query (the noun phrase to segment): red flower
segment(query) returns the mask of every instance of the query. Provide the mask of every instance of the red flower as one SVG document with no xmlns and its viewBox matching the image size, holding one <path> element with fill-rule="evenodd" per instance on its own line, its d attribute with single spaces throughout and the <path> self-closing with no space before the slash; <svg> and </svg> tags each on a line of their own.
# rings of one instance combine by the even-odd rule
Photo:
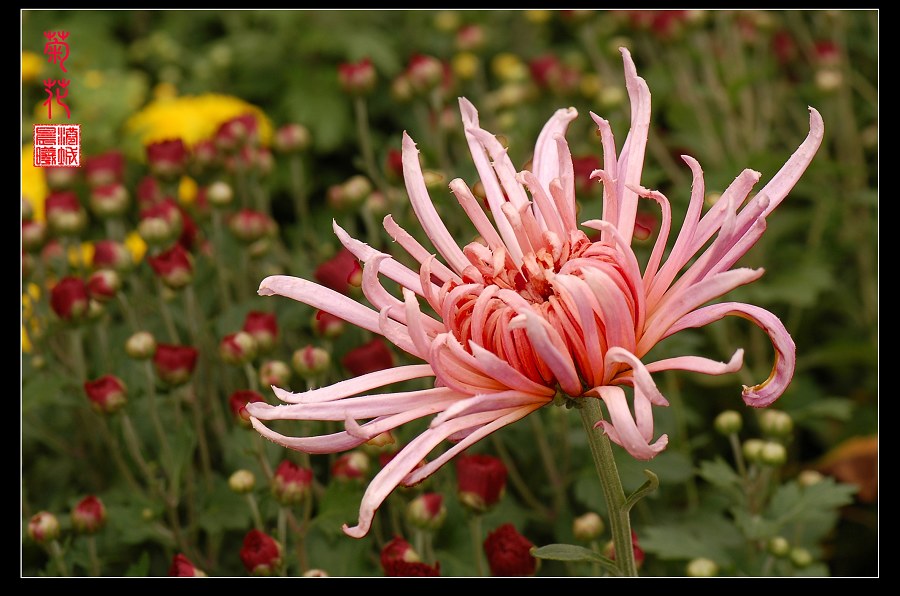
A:
<svg viewBox="0 0 900 596">
<path fill-rule="evenodd" d="M 402 160 L 402 154 L 400 150 L 393 148 L 388 150 L 386 158 L 385 168 L 389 177 L 393 181 L 397 181 L 402 180 L 403 175 Z"/>
<path fill-rule="evenodd" d="M 199 230 L 194 220 L 184 208 L 178 205 L 178 208 L 181 220 L 181 232 L 178 238 L 178 243 L 186 250 L 192 250 L 196 243 Z M 195 205 L 199 210 L 200 206 L 198 201 Z"/>
<path fill-rule="evenodd" d="M 176 243 L 171 248 L 155 256 L 151 256 L 146 259 L 153 270 L 166 286 L 173 289 L 179 289 L 189 284 L 193 278 L 193 268 L 191 255 L 180 245 Z"/>
<path fill-rule="evenodd" d="M 84 161 L 84 173 L 87 181 L 90 186 L 100 186 L 112 183 L 121 182 L 123 177 L 125 162 L 123 154 L 118 151 L 114 150 L 98 155 L 86 157 Z"/>
<path fill-rule="evenodd" d="M 236 238 L 242 242 L 247 243 L 252 243 L 266 236 L 274 227 L 274 221 L 266 214 L 255 210 L 244 208 L 233 214 L 229 220 L 229 228 Z"/>
<path fill-rule="evenodd" d="M 104 505 L 98 497 L 89 495 L 76 504 L 71 515 L 73 527 L 77 532 L 90 534 L 95 532 L 102 528 L 106 521 L 106 510 Z"/>
<path fill-rule="evenodd" d="M 406 75 L 413 88 L 418 91 L 427 91 L 441 84 L 445 78 L 444 65 L 440 60 L 432 56 L 419 54 L 416 54 L 411 57 L 406 71 Z"/>
<path fill-rule="evenodd" d="M 335 460 L 331 467 L 331 477 L 338 480 L 352 480 L 364 478 L 369 469 L 369 460 L 365 453 L 358 451 L 351 451 L 340 456 Z"/>
<path fill-rule="evenodd" d="M 239 555 L 244 566 L 251 574 L 265 576 L 272 575 L 282 564 L 281 552 L 281 545 L 271 537 L 255 528 L 246 533 Z"/>
<path fill-rule="evenodd" d="M 121 279 L 115 271 L 108 269 L 102 269 L 91 274 L 87 282 L 87 289 L 90 297 L 95 300 L 102 303 L 106 302 L 114 298 L 118 292 L 121 286 Z"/>
<path fill-rule="evenodd" d="M 249 427 L 250 425 L 248 416 L 245 408 L 248 402 L 263 402 L 265 401 L 262 395 L 255 391 L 249 390 L 237 390 L 229 398 L 229 407 L 235 420 L 244 426 Z"/>
<path fill-rule="evenodd" d="M 159 183 L 155 177 L 148 175 L 143 177 L 137 187 L 137 196 L 139 205 L 143 208 L 149 207 L 161 201 L 163 198 Z"/>
<path fill-rule="evenodd" d="M 382 339 L 376 338 L 365 344 L 349 351 L 342 359 L 343 366 L 349 370 L 353 375 L 358 376 L 369 373 L 390 368 L 394 366 L 394 357 Z"/>
<path fill-rule="evenodd" d="M 374 88 L 376 81 L 376 72 L 369 58 L 365 58 L 357 63 L 343 63 L 338 66 L 338 80 L 343 90 L 348 93 L 356 95 L 366 94 Z"/>
<path fill-rule="evenodd" d="M 144 240 L 152 244 L 166 244 L 180 235 L 184 224 L 181 210 L 172 198 L 168 197 L 141 210 L 138 231 Z"/>
<path fill-rule="evenodd" d="M 259 351 L 265 353 L 272 350 L 278 337 L 278 328 L 276 316 L 272 313 L 257 311 L 249 311 L 245 318 L 242 330 L 250 334 L 256 341 Z"/>
<path fill-rule="evenodd" d="M 96 242 L 95 241 L 92 262 L 93 267 L 97 269 L 112 269 L 118 271 L 126 271 L 131 268 L 133 261 L 131 254 L 123 244 L 113 240 L 101 240 Z"/>
<path fill-rule="evenodd" d="M 27 532 L 30 538 L 39 543 L 50 542 L 57 539 L 60 533 L 60 525 L 56 516 L 49 512 L 45 511 L 40 511 L 32 516 L 29 520 L 27 528 Z"/>
<path fill-rule="evenodd" d="M 411 576 L 434 577 L 439 576 L 440 567 L 438 563 L 433 567 L 421 562 L 420 558 L 408 542 L 399 536 L 395 537 L 383 547 L 380 557 L 381 563 L 385 576 L 392 577 Z"/>
<path fill-rule="evenodd" d="M 301 467 L 288 460 L 283 460 L 275 471 L 272 486 L 272 491 L 277 500 L 282 504 L 290 504 L 302 502 L 310 494 L 313 478 L 313 473 L 311 469 Z"/>
<path fill-rule="evenodd" d="M 463 454 L 457 457 L 456 461 L 457 483 L 457 494 L 464 505 L 478 512 L 485 512 L 495 505 L 504 494 L 507 477 L 507 468 L 499 458 L 484 454 L 468 455 Z"/>
<path fill-rule="evenodd" d="M 93 213 L 99 217 L 110 217 L 123 215 L 129 206 L 129 197 L 128 192 L 124 185 L 118 182 L 114 182 L 97 186 L 92 189 L 89 199 L 89 204 Z"/>
<path fill-rule="evenodd" d="M 157 374 L 163 381 L 173 386 L 182 385 L 189 380 L 195 368 L 198 355 L 198 351 L 194 347 L 166 344 L 158 344 L 153 360 Z"/>
<path fill-rule="evenodd" d="M 174 178 L 182 173 L 186 164 L 188 157 L 188 151 L 181 138 L 152 143 L 146 146 L 146 151 L 148 163 L 151 171 L 155 175 L 164 178 Z"/>
<path fill-rule="evenodd" d="M 447 515 L 447 509 L 443 502 L 443 494 L 431 492 L 422 494 L 417 497 L 410 502 L 407 507 L 406 514 L 407 519 L 413 526 L 433 532 L 441 527 Z"/>
<path fill-rule="evenodd" d="M 67 321 L 75 321 L 84 317 L 88 309 L 88 298 L 87 287 L 82 279 L 70 276 L 62 279 L 51 289 L 50 304 L 52 309 L 60 319 Z"/>
<path fill-rule="evenodd" d="M 325 311 L 317 310 L 314 319 L 313 324 L 314 330 L 318 336 L 328 338 L 336 338 L 342 333 L 345 327 L 345 321 L 342 319 Z"/>
<path fill-rule="evenodd" d="M 204 139 L 194 144 L 192 148 L 194 163 L 204 167 L 214 164 L 218 159 L 218 152 L 214 141 L 210 139 Z"/>
<path fill-rule="evenodd" d="M 310 134 L 307 128 L 297 123 L 288 123 L 277 129 L 274 136 L 273 143 L 275 150 L 281 153 L 294 153 L 302 151 L 308 147 L 310 143 Z"/>
<path fill-rule="evenodd" d="M 489 533 L 487 538 L 484 542 L 484 548 L 492 576 L 533 576 L 537 569 L 537 560 L 530 554 L 530 550 L 534 545 L 526 538 L 519 533 L 512 524 L 508 523 Z"/>
<path fill-rule="evenodd" d="M 248 113 L 233 118 L 221 124 L 214 136 L 216 145 L 225 150 L 232 150 L 243 144 L 249 140 L 255 141 L 258 131 L 259 126 L 255 115 Z"/>
<path fill-rule="evenodd" d="M 314 272 L 315 279 L 323 285 L 333 290 L 347 295 L 351 285 L 359 286 L 358 282 L 361 278 L 362 269 L 356 257 L 343 246 L 335 256 L 321 264 Z"/>
<path fill-rule="evenodd" d="M 171 565 L 168 571 L 168 576 L 173 577 L 206 577 L 206 573 L 195 567 L 191 561 L 180 552 L 173 557 Z"/>
<path fill-rule="evenodd" d="M 70 191 L 60 191 L 50 194 L 45 200 L 45 212 L 47 221 L 51 229 L 59 233 L 68 234 L 78 233 L 84 228 L 87 222 L 87 216 L 76 194 Z"/>
<path fill-rule="evenodd" d="M 551 73 L 558 70 L 560 67 L 559 59 L 553 54 L 547 54 L 534 59 L 529 62 L 529 69 L 535 83 L 540 87 L 545 88 L 550 85 L 551 77 Z"/>
<path fill-rule="evenodd" d="M 256 341 L 250 334 L 240 330 L 239 332 L 226 335 L 219 343 L 219 354 L 223 361 L 229 364 L 242 365 L 251 361 L 255 358 L 257 351 Z"/>
<path fill-rule="evenodd" d="M 84 390 L 94 409 L 100 413 L 111 414 L 122 408 L 125 404 L 127 400 L 127 390 L 123 381 L 114 375 L 107 374 L 95 380 L 84 382 Z"/>
</svg>

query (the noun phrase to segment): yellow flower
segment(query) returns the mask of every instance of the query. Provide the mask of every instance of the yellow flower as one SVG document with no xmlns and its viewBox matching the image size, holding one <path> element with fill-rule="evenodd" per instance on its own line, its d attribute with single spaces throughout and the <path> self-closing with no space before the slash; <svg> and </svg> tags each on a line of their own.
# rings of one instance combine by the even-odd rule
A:
<svg viewBox="0 0 900 596">
<path fill-rule="evenodd" d="M 504 52 L 496 55 L 492 60 L 491 67 L 494 74 L 499 78 L 505 81 L 516 81 L 528 79 L 528 68 L 517 55 L 508 52 Z"/>
<path fill-rule="evenodd" d="M 196 96 L 168 97 L 163 94 L 126 121 L 126 129 L 139 137 L 144 145 L 168 139 L 181 138 L 187 146 L 191 147 L 199 141 L 211 138 L 221 124 L 233 118 L 250 112 L 255 115 L 259 123 L 260 142 L 264 145 L 269 145 L 272 135 L 272 124 L 266 116 L 259 108 L 236 97 L 217 94 L 205 94 Z"/>
<path fill-rule="evenodd" d="M 186 176 L 182 176 L 179 183 L 178 190 L 178 198 L 180 203 L 186 206 L 192 204 L 196 199 L 198 192 L 198 186 L 196 182 L 193 178 Z"/>
<path fill-rule="evenodd" d="M 33 145 L 30 144 L 22 149 L 22 198 L 28 201 L 32 206 L 34 213 L 34 219 L 42 222 L 45 220 L 44 211 L 44 203 L 48 193 L 48 189 L 42 168 L 34 167 L 33 162 Z"/>
<path fill-rule="evenodd" d="M 32 352 L 32 345 L 24 325 L 22 325 L 21 328 L 22 337 L 21 342 L 21 348 L 23 352 L 28 353 Z"/>
<path fill-rule="evenodd" d="M 21 52 L 21 72 L 23 84 L 30 83 L 39 80 L 41 71 L 43 67 L 44 61 L 38 54 L 28 51 Z"/>
<path fill-rule="evenodd" d="M 86 242 L 82 242 L 80 246 L 70 246 L 68 249 L 67 255 L 69 263 L 72 267 L 80 269 L 87 269 L 93 260 L 94 248 L 94 243 L 87 241 Z"/>
<path fill-rule="evenodd" d="M 453 57 L 452 62 L 453 70 L 457 77 L 463 80 L 467 80 L 471 79 L 476 75 L 479 63 L 479 58 L 474 54 L 470 52 L 461 52 Z"/>
<path fill-rule="evenodd" d="M 526 19 L 531 22 L 537 24 L 545 23 L 549 20 L 551 16 L 551 12 L 548 10 L 526 10 L 525 15 Z"/>
<path fill-rule="evenodd" d="M 135 264 L 139 264 L 142 260 L 147 250 L 147 245 L 137 231 L 132 231 L 126 238 L 124 244 L 131 254 Z"/>
</svg>

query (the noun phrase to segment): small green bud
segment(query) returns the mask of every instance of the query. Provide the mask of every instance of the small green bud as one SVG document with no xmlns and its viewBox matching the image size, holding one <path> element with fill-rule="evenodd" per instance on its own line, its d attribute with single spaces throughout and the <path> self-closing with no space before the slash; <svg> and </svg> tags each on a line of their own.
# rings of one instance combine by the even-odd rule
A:
<svg viewBox="0 0 900 596">
<path fill-rule="evenodd" d="M 705 558 L 695 558 L 688 563 L 686 567 L 686 572 L 689 577 L 713 577 L 717 575 L 719 570 L 718 565 L 712 560 Z"/>
<path fill-rule="evenodd" d="M 251 471 L 244 469 L 235 471 L 229 478 L 228 481 L 229 488 L 234 492 L 240 494 L 245 494 L 251 492 L 255 485 L 255 476 Z"/>
<path fill-rule="evenodd" d="M 793 431 L 793 421 L 789 414 L 778 410 L 767 410 L 761 413 L 760 420 L 760 425 L 764 434 L 775 437 L 786 437 Z"/>
<path fill-rule="evenodd" d="M 813 561 L 813 556 L 807 549 L 800 547 L 795 547 L 790 552 L 790 559 L 794 566 L 801 568 L 809 566 Z"/>
<path fill-rule="evenodd" d="M 782 444 L 770 441 L 763 444 L 759 454 L 759 459 L 761 463 L 772 466 L 779 466 L 784 464 L 787 458 L 787 450 Z"/>
<path fill-rule="evenodd" d="M 739 412 L 732 410 L 727 410 L 722 412 L 715 418 L 714 425 L 716 431 L 725 436 L 733 434 L 739 433 L 742 427 L 742 418 Z"/>
<path fill-rule="evenodd" d="M 749 462 L 756 462 L 759 460 L 762 449 L 765 444 L 765 442 L 759 439 L 749 439 L 744 442 L 742 448 L 744 456 Z"/>
<path fill-rule="evenodd" d="M 804 487 L 808 487 L 818 483 L 824 480 L 824 475 L 815 470 L 804 470 L 799 474 L 797 479 L 799 484 Z"/>
<path fill-rule="evenodd" d="M 790 545 L 786 538 L 782 536 L 775 536 L 770 539 L 767 544 L 767 549 L 770 554 L 777 557 L 784 557 L 788 555 L 790 551 Z"/>
</svg>

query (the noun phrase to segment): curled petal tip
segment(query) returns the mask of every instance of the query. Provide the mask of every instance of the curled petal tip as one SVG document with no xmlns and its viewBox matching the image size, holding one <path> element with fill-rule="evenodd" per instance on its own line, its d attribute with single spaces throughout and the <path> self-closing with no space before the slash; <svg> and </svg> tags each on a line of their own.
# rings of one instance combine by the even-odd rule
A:
<svg viewBox="0 0 900 596">
<path fill-rule="evenodd" d="M 265 278 L 261 282 L 257 292 L 261 296 L 271 296 L 276 293 L 270 288 L 270 283 L 274 276 L 270 276 Z"/>
<path fill-rule="evenodd" d="M 367 534 L 368 528 L 364 528 L 360 525 L 355 526 L 351 527 L 345 524 L 341 527 L 344 533 L 349 536 L 357 539 L 362 538 Z"/>
</svg>

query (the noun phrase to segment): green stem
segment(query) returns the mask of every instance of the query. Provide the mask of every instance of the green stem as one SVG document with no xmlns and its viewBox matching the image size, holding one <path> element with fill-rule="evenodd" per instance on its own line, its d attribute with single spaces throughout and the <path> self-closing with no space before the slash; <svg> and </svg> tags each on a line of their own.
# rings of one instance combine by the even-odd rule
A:
<svg viewBox="0 0 900 596">
<path fill-rule="evenodd" d="M 97 551 L 95 536 L 91 535 L 87 537 L 87 543 L 89 555 L 90 567 L 90 574 L 94 577 L 99 577 L 101 574 L 101 566 Z"/>
<path fill-rule="evenodd" d="M 554 453 L 547 441 L 545 429 L 539 412 L 529 417 L 532 424 L 532 428 L 544 467 L 549 481 L 551 485 L 554 504 L 554 517 L 558 516 L 564 511 L 566 502 L 564 481 L 561 477 L 555 461 Z"/>
<path fill-rule="evenodd" d="M 485 567 L 483 559 L 482 528 L 482 524 L 481 515 L 475 514 L 469 515 L 469 526 L 472 543 L 472 549 L 475 560 L 476 576 L 481 577 L 485 577 Z"/>
<path fill-rule="evenodd" d="M 215 207 L 212 214 L 213 226 L 213 241 L 217 257 L 214 260 L 217 279 L 223 312 L 230 310 L 232 302 L 230 288 L 228 284 L 228 272 L 226 266 L 227 260 L 225 256 L 225 243 L 223 229 L 224 225 L 222 220 L 223 216 L 221 209 Z"/>
<path fill-rule="evenodd" d="M 312 496 L 304 500 L 303 526 L 299 525 L 292 511 L 288 510 L 288 521 L 292 529 L 297 535 L 296 546 L 297 556 L 301 574 L 309 570 L 308 556 L 307 554 L 305 540 L 312 509 Z"/>
<path fill-rule="evenodd" d="M 507 469 L 509 479 L 521 498 L 531 507 L 544 518 L 549 520 L 553 518 L 553 512 L 542 503 L 531 491 L 523 479 L 510 454 L 502 441 L 496 434 L 492 434 L 491 437 L 492 442 L 497 452 Z"/>
<path fill-rule="evenodd" d="M 746 484 L 747 478 L 747 468 L 743 457 L 743 453 L 737 433 L 730 433 L 728 437 L 732 450 L 737 468 L 740 475 Z"/>
<path fill-rule="evenodd" d="M 281 506 L 278 513 L 277 525 L 278 539 L 284 553 L 287 549 L 287 507 Z M 286 576 L 287 568 L 286 560 L 284 560 L 279 570 L 279 576 Z"/>
<path fill-rule="evenodd" d="M 433 120 L 432 124 L 433 128 L 434 141 L 437 148 L 438 158 L 440 166 L 443 172 L 448 173 L 450 170 L 450 165 L 445 138 L 446 136 L 441 122 L 443 112 L 442 89 L 438 86 L 433 89 L 429 95 L 429 102 L 432 113 Z"/>
<path fill-rule="evenodd" d="M 256 529 L 264 532 L 264 525 L 258 506 L 256 499 L 252 492 L 246 493 L 245 497 L 248 503 L 254 522 Z"/>
<path fill-rule="evenodd" d="M 79 326 L 72 329 L 70 333 L 70 347 L 76 376 L 79 384 L 83 384 L 87 379 L 87 370 L 84 351 L 83 340 L 83 328 Z"/>
<path fill-rule="evenodd" d="M 117 293 L 117 298 L 130 328 L 135 333 L 141 330 L 133 310 L 126 296 L 125 292 L 121 291 Z"/>
<path fill-rule="evenodd" d="M 108 445 L 109 451 L 117 468 L 124 479 L 131 489 L 142 496 L 144 492 L 134 477 L 123 458 L 120 444 L 116 437 L 110 432 L 107 421 L 102 415 L 98 415 L 99 427 L 104 439 Z"/>
<path fill-rule="evenodd" d="M 64 559 L 61 547 L 57 539 L 50 542 L 48 547 L 49 553 L 51 557 L 56 565 L 61 576 L 66 577 L 70 575 Z"/>
<path fill-rule="evenodd" d="M 205 483 L 207 490 L 211 492 L 213 488 L 212 471 L 209 446 L 204 425 L 204 420 L 196 390 L 191 383 L 185 386 L 184 391 L 190 402 L 195 432 L 197 437 L 201 460 L 201 465 Z"/>
<path fill-rule="evenodd" d="M 164 292 L 165 288 L 159 278 L 155 276 L 154 280 L 160 307 L 160 311 L 166 331 L 169 337 L 170 342 L 174 344 L 180 344 L 180 342 L 172 315 L 164 296 Z"/>
<path fill-rule="evenodd" d="M 244 371 L 248 381 L 248 385 L 250 389 L 256 392 L 260 392 L 260 389 L 257 372 L 253 366 L 251 362 L 247 362 L 243 365 Z"/>
<path fill-rule="evenodd" d="M 368 112 L 365 98 L 357 95 L 354 99 L 354 107 L 357 129 L 357 134 L 360 144 L 360 149 L 363 155 L 364 163 L 368 175 L 383 194 L 384 192 L 387 197 L 387 185 L 376 164 L 368 118 Z"/>
<path fill-rule="evenodd" d="M 157 440 L 160 445 L 162 457 L 163 467 L 169 479 L 171 494 L 177 494 L 176 488 L 178 485 L 177 479 L 173 469 L 174 461 L 170 445 L 159 415 L 157 404 L 157 398 L 154 373 L 152 365 L 150 361 L 146 359 L 143 366 L 147 383 L 147 395 L 149 415 Z"/>
<path fill-rule="evenodd" d="M 582 398 L 580 411 L 583 425 L 588 437 L 592 455 L 606 501 L 615 550 L 615 562 L 623 576 L 637 576 L 637 570 L 632 546 L 630 516 L 626 503 L 626 498 L 618 472 L 610 440 L 602 430 L 594 428 L 597 422 L 603 419 L 599 399 L 588 397 Z"/>
</svg>

